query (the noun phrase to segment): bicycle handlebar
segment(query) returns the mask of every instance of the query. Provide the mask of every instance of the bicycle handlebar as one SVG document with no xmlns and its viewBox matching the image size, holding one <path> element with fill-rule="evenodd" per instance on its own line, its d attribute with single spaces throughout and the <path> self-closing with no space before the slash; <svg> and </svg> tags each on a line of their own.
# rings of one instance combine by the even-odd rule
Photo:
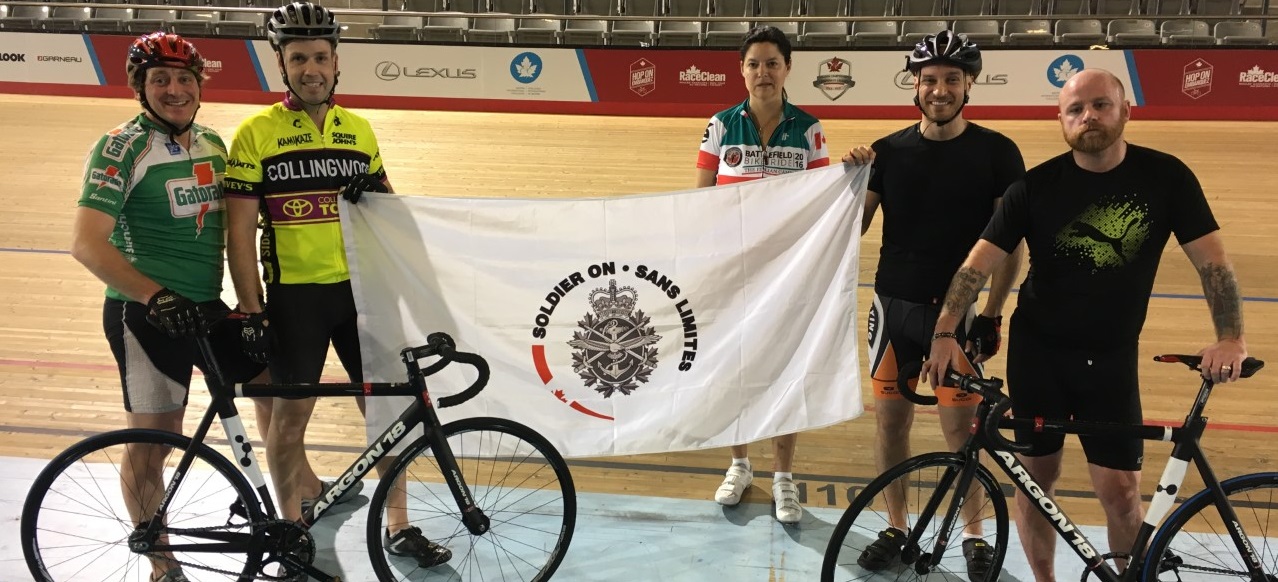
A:
<svg viewBox="0 0 1278 582">
<path fill-rule="evenodd" d="M 1153 359 L 1158 362 L 1173 363 L 1180 363 L 1184 364 L 1191 369 L 1197 371 L 1201 371 L 1200 367 L 1202 359 L 1200 355 L 1189 355 L 1169 354 L 1156 356 Z M 1242 369 L 1240 373 L 1240 378 L 1247 378 L 1253 375 L 1265 366 L 1265 362 L 1252 357 L 1247 357 L 1242 363 Z"/>
<path fill-rule="evenodd" d="M 429 376 L 441 370 L 449 364 L 455 362 L 470 365 L 476 369 L 479 377 L 470 386 L 458 394 L 442 397 L 438 401 L 438 407 L 444 408 L 462 404 L 477 395 L 486 385 L 490 377 L 490 368 L 485 359 L 478 354 L 458 351 L 454 340 L 448 334 L 441 332 L 434 332 L 427 337 L 427 345 L 403 350 L 406 359 L 409 353 L 415 359 L 437 356 L 440 360 L 421 370 L 423 376 Z"/>
<path fill-rule="evenodd" d="M 1020 453 L 1029 452 L 1031 445 L 1019 443 L 1006 439 L 999 431 L 999 421 L 1011 407 L 1012 400 L 1002 392 L 1003 381 L 997 378 L 983 379 L 973 375 L 961 374 L 952 370 L 947 370 L 943 385 L 956 387 L 964 391 L 976 394 L 991 403 L 991 408 L 982 422 L 983 435 L 997 448 Z M 909 380 L 919 376 L 923 362 L 917 361 L 906 364 L 898 371 L 897 391 L 907 400 L 918 405 L 933 405 L 938 403 L 938 397 L 921 395 L 909 386 Z"/>
<path fill-rule="evenodd" d="M 909 385 L 909 380 L 918 377 L 921 371 L 922 365 L 922 360 L 909 362 L 899 369 L 897 384 L 898 391 L 906 400 L 915 404 L 928 406 L 938 404 L 938 399 L 934 396 L 925 396 L 918 393 Z"/>
</svg>

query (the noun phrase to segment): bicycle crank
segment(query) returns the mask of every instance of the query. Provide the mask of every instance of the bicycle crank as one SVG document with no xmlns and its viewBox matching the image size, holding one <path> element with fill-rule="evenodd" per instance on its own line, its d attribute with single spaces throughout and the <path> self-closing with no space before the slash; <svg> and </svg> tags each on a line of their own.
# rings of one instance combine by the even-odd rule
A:
<svg viewBox="0 0 1278 582">
<path fill-rule="evenodd" d="M 275 520 L 264 523 L 266 556 L 262 562 L 258 577 L 263 580 L 288 581 L 306 573 L 302 565 L 310 566 L 313 562 L 316 554 L 316 547 L 313 538 L 307 529 L 294 522 L 286 520 Z M 272 565 L 277 565 L 274 573 L 268 573 Z"/>
</svg>

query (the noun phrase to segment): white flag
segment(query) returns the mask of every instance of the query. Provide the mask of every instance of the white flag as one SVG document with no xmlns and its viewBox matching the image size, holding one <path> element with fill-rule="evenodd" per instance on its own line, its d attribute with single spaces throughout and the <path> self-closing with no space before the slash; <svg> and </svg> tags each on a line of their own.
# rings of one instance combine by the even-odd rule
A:
<svg viewBox="0 0 1278 582">
<path fill-rule="evenodd" d="M 493 369 L 488 387 L 468 404 L 438 411 L 444 420 L 473 416 L 502 416 L 532 426 L 568 457 L 660 452 L 724 446 L 825 426 L 857 417 L 862 412 L 858 357 L 861 335 L 856 300 L 860 229 L 868 166 L 837 166 L 715 188 L 615 198 L 563 199 L 455 199 L 368 193 L 359 205 L 342 204 L 341 215 L 360 323 L 365 380 L 404 381 L 400 351 L 439 330 L 454 336 L 460 349 L 481 354 Z M 458 364 L 427 380 L 433 397 L 458 392 L 475 376 Z M 370 398 L 368 409 L 372 438 L 405 407 L 402 398 Z"/>
</svg>

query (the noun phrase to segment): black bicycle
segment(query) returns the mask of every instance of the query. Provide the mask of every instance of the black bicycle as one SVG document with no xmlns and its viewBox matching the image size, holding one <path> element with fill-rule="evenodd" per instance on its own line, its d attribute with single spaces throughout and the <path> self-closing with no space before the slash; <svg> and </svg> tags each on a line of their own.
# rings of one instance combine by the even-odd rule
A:
<svg viewBox="0 0 1278 582">
<path fill-rule="evenodd" d="M 103 433 L 81 441 L 54 458 L 37 477 L 26 499 L 20 524 L 24 556 L 37 581 L 149 580 L 153 563 L 180 568 L 189 580 L 292 580 L 305 575 L 324 582 L 340 580 L 312 566 L 315 550 L 308 526 L 279 519 L 271 495 L 233 400 L 240 397 L 414 396 L 414 401 L 304 513 L 302 523 L 313 524 L 353 485 L 421 425 L 426 433 L 401 451 L 375 491 L 368 509 L 367 549 L 378 580 L 547 580 L 555 572 L 571 542 L 576 519 L 576 495 L 568 464 L 545 438 L 524 425 L 500 418 L 467 418 L 441 426 L 424 379 L 454 362 L 473 366 L 479 377 L 464 392 L 438 399 L 439 407 L 455 406 L 475 396 L 489 381 L 489 367 L 481 356 L 457 351 L 451 337 L 438 332 L 428 338 L 427 345 L 401 351 L 409 381 L 402 383 L 335 383 L 292 385 L 225 385 L 206 338 L 197 340 L 212 369 L 206 379 L 212 397 L 210 405 L 192 437 L 162 431 L 130 429 Z M 383 547 L 385 510 L 402 475 L 410 525 L 419 527 L 427 538 L 452 550 L 449 563 L 424 569 L 412 558 L 389 556 Z M 204 443 L 215 417 L 220 418 L 233 450 L 233 462 Z M 131 466 L 141 462 L 164 474 L 163 481 L 143 483 Z"/>
<path fill-rule="evenodd" d="M 1278 533 L 1270 530 L 1278 526 L 1278 472 L 1253 473 L 1218 481 L 1199 443 L 1208 422 L 1203 413 L 1215 384 L 1205 379 L 1181 427 L 1006 418 L 1012 402 L 1001 390 L 1003 381 L 949 372 L 947 381 L 983 398 L 973 419 L 972 435 L 957 453 L 928 453 L 904 461 L 869 483 L 854 499 L 835 528 L 823 559 L 822 582 L 881 579 L 969 580 L 962 544 L 963 534 L 979 527 L 982 539 L 994 548 L 994 561 L 985 581 L 998 580 L 1007 548 L 1009 519 L 1003 489 L 979 458 L 985 450 L 1019 490 L 1036 501 L 1035 506 L 1086 565 L 1082 580 L 1093 574 L 1103 582 L 1230 580 L 1278 582 Z M 1069 516 L 1041 488 L 1013 453 L 1026 451 L 1029 446 L 1008 441 L 998 430 L 1020 428 L 1054 433 L 1102 435 L 1169 441 L 1175 446 L 1130 552 L 1102 554 Z M 907 526 L 902 552 L 887 565 L 866 550 L 888 526 L 889 495 L 907 508 L 903 516 Z M 1186 498 L 1177 496 L 1191 460 L 1197 467 L 1206 489 Z M 1154 358 L 1161 362 L 1178 362 L 1198 370 L 1200 356 L 1166 355 Z M 1241 377 L 1251 377 L 1265 364 L 1250 357 L 1243 363 Z M 917 395 L 903 384 L 901 393 L 917 404 L 935 404 L 936 398 Z M 1120 575 L 1108 560 L 1126 557 L 1131 565 Z M 975 499 L 974 508 L 963 504 Z"/>
</svg>

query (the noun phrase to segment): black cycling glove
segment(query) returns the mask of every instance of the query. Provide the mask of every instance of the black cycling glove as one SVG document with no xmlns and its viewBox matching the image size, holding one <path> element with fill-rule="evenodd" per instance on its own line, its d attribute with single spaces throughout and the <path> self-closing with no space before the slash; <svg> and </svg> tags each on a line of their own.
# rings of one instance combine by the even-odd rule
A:
<svg viewBox="0 0 1278 582">
<path fill-rule="evenodd" d="M 246 318 L 241 320 L 241 347 L 244 353 L 253 361 L 259 363 L 268 363 L 272 352 L 271 345 L 272 335 L 265 312 L 246 314 Z"/>
<path fill-rule="evenodd" d="M 381 180 L 371 174 L 360 174 L 353 177 L 341 192 L 341 196 L 349 202 L 353 204 L 358 203 L 363 193 L 367 191 L 385 193 L 389 191 Z"/>
<path fill-rule="evenodd" d="M 147 316 L 147 321 L 152 325 L 160 329 L 173 338 L 193 337 L 205 331 L 205 323 L 202 309 L 198 304 L 168 288 L 164 288 L 153 296 L 147 304 L 150 311 Z"/>
<path fill-rule="evenodd" d="M 973 344 L 975 354 L 990 356 L 997 354 L 1001 346 L 1001 331 L 1002 315 L 994 318 L 976 315 L 968 332 L 968 338 Z"/>
</svg>

